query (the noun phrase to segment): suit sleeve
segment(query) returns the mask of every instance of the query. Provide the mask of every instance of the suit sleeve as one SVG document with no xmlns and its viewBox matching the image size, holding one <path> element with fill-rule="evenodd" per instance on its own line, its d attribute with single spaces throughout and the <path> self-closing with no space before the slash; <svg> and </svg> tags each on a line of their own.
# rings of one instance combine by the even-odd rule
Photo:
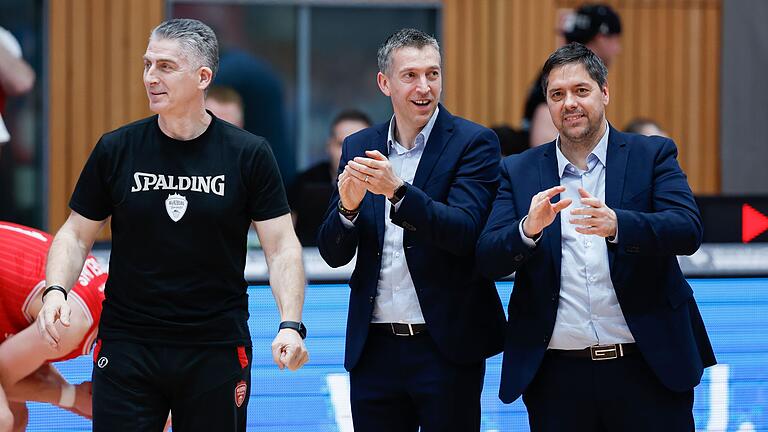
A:
<svg viewBox="0 0 768 432">
<path fill-rule="evenodd" d="M 456 255 L 469 257 L 473 254 L 477 240 L 486 219 L 497 188 L 500 153 L 498 138 L 490 129 L 483 128 L 473 137 L 457 165 L 454 179 L 447 196 L 446 202 L 435 201 L 423 191 L 414 186 L 410 185 L 398 211 L 391 213 L 391 221 L 409 231 L 414 235 Z"/>
<path fill-rule="evenodd" d="M 342 222 L 338 211 L 339 195 L 338 188 L 335 188 L 328 205 L 324 220 L 319 229 L 317 240 L 319 252 L 328 265 L 334 268 L 343 266 L 350 262 L 356 253 L 358 242 L 358 237 L 357 228 L 350 228 L 345 226 Z M 348 139 L 345 139 L 342 146 L 342 153 L 337 174 L 337 177 L 341 174 L 349 159 L 349 146 Z"/>
<path fill-rule="evenodd" d="M 514 189 L 510 171 L 512 166 L 511 159 L 507 159 L 501 166 L 501 174 L 499 190 L 495 200 L 487 223 L 478 241 L 476 253 L 476 263 L 479 272 L 489 278 L 497 279 L 509 275 L 517 270 L 526 260 L 529 256 L 537 251 L 538 247 L 529 247 L 523 240 L 520 234 L 519 225 L 527 213 L 527 209 L 516 208 L 514 197 Z M 542 236 L 546 235 L 546 228 Z"/>
<path fill-rule="evenodd" d="M 617 216 L 619 237 L 616 246 L 619 252 L 642 255 L 689 255 L 694 253 L 701 244 L 703 232 L 700 214 L 685 175 L 677 163 L 677 146 L 670 140 L 665 140 L 655 158 L 654 163 L 653 183 L 650 188 L 652 208 L 650 212 L 621 209 L 614 209 Z"/>
</svg>

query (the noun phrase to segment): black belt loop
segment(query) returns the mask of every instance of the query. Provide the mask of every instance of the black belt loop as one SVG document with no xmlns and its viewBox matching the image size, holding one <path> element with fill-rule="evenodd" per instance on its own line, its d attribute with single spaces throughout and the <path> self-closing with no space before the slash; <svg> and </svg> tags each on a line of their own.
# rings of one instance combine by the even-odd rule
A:
<svg viewBox="0 0 768 432">
<path fill-rule="evenodd" d="M 391 335 L 409 337 L 418 335 L 427 331 L 426 324 L 389 323 L 372 323 L 370 325 L 371 329 L 384 332 Z"/>
</svg>

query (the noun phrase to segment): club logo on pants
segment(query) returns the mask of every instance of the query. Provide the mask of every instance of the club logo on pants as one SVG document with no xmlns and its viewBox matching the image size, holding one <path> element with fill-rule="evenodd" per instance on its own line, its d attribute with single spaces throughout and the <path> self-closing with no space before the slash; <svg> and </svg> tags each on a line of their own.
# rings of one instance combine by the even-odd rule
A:
<svg viewBox="0 0 768 432">
<path fill-rule="evenodd" d="M 174 222 L 178 222 L 184 215 L 186 211 L 188 203 L 186 198 L 178 194 L 170 194 L 165 202 L 166 209 L 169 216 Z"/>
<path fill-rule="evenodd" d="M 235 397 L 235 403 L 238 408 L 241 407 L 245 399 L 247 392 L 247 383 L 241 380 L 236 386 L 234 395 Z"/>
</svg>

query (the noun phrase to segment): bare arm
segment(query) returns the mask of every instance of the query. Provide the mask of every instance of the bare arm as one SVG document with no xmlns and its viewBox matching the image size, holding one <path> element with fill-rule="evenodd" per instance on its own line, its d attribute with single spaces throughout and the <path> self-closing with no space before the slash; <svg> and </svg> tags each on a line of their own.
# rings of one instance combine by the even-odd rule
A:
<svg viewBox="0 0 768 432">
<path fill-rule="evenodd" d="M 302 248 L 295 234 L 290 214 L 286 214 L 279 217 L 263 221 L 255 221 L 254 225 L 264 252 L 269 270 L 270 284 L 282 321 L 301 321 L 304 298 L 305 279 L 302 261 Z M 295 330 L 284 329 L 279 332 L 272 345 L 273 359 L 281 368 L 285 366 L 292 370 L 298 369 L 308 358 L 303 341 Z"/>
<path fill-rule="evenodd" d="M 40 402 L 62 407 L 87 418 L 92 418 L 92 397 L 91 382 L 88 381 L 72 386 L 52 364 L 44 364 L 33 373 L 12 387 L 7 389 L 7 397 L 10 402 L 23 403 L 29 401 Z M 62 405 L 62 392 L 65 387 L 70 387 L 74 393 L 74 400 L 65 401 Z"/>
<path fill-rule="evenodd" d="M 72 211 L 68 219 L 55 236 L 48 254 L 46 269 L 46 280 L 48 285 L 60 285 L 69 291 L 79 276 L 87 257 L 98 234 L 106 222 L 106 219 L 101 221 L 93 221 L 82 216 L 76 212 Z"/>
<path fill-rule="evenodd" d="M 105 224 L 107 219 L 100 221 L 92 221 L 72 211 L 68 219 L 55 236 L 48 254 L 46 269 L 46 282 L 48 286 L 59 285 L 70 291 L 79 275 L 89 252 L 99 232 Z M 57 291 L 51 291 L 43 299 L 43 306 L 37 317 L 36 323 L 41 335 L 54 347 L 58 346 L 60 339 L 59 333 L 54 325 L 59 319 L 64 326 L 69 326 L 70 309 L 65 300 L 63 294 Z"/>
<path fill-rule="evenodd" d="M 0 43 L 0 87 L 9 95 L 19 95 L 27 92 L 32 89 L 35 81 L 35 74 L 32 68 L 21 58 L 16 57 L 6 48 L 4 44 Z"/>
<path fill-rule="evenodd" d="M 268 264 L 270 283 L 282 320 L 299 321 L 301 320 L 304 297 L 305 280 L 302 259 L 302 248 L 296 236 L 290 215 L 285 215 L 264 221 L 253 222 Z"/>
</svg>

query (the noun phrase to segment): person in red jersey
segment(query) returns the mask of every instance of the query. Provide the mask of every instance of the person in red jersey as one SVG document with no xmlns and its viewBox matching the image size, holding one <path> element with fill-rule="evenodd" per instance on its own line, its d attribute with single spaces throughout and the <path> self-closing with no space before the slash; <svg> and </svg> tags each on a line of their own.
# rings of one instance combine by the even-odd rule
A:
<svg viewBox="0 0 768 432">
<path fill-rule="evenodd" d="M 71 359 L 90 352 L 97 334 L 107 273 L 93 256 L 89 256 L 67 300 L 72 311 L 68 332 L 63 333 L 61 342 L 56 349 L 49 345 L 32 324 L 42 306 L 41 295 L 46 285 L 44 278 L 46 259 L 52 239 L 47 233 L 28 227 L 6 222 L 0 222 L 0 432 L 25 430 L 28 416 L 26 401 L 44 402 L 53 404 L 89 418 L 91 414 L 91 381 L 75 385 L 68 383 L 51 363 Z"/>
</svg>

